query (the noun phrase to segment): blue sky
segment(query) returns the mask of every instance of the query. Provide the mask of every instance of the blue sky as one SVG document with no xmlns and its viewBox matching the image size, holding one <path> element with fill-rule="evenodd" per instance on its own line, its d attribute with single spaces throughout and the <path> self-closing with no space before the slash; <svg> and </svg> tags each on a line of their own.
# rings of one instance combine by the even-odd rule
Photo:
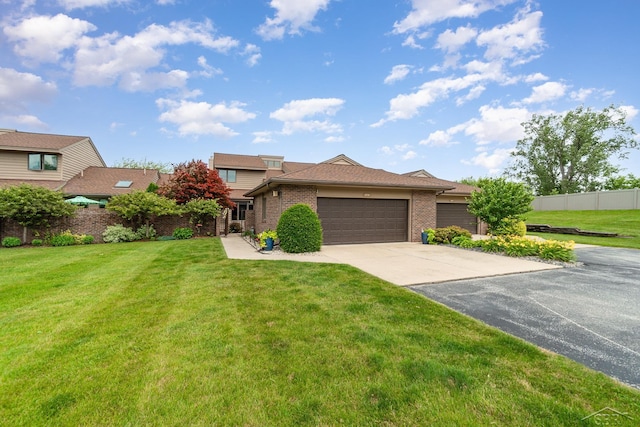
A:
<svg viewBox="0 0 640 427">
<path fill-rule="evenodd" d="M 638 130 L 640 99 L 639 68 L 640 2 L 633 0 L 596 1 L 520 0 L 211 0 L 204 2 L 188 0 L 0 0 L 0 127 L 37 132 L 90 136 L 109 166 L 123 158 L 170 163 L 199 159 L 207 161 L 213 152 L 284 155 L 286 160 L 319 162 L 343 153 L 364 165 L 401 173 L 423 168 L 442 179 L 497 175 L 508 164 L 510 151 L 522 134 L 521 123 L 535 114 L 561 113 L 581 105 L 598 109 L 615 103 L 628 113 L 628 122 Z M 640 154 L 635 150 L 621 165 L 626 173 L 640 174 Z"/>
</svg>

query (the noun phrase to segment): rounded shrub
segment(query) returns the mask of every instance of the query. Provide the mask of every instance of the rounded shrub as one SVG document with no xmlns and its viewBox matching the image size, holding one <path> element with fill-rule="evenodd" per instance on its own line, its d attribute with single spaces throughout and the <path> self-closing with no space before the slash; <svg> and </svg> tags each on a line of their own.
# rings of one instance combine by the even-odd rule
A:
<svg viewBox="0 0 640 427">
<path fill-rule="evenodd" d="M 316 213 L 307 204 L 297 204 L 292 206 L 283 212 L 279 220 L 276 231 L 280 242 L 280 247 L 284 252 L 293 253 L 316 252 L 320 250 L 322 243 L 322 229 L 320 221 Z"/>
<path fill-rule="evenodd" d="M 493 235 L 498 236 L 518 236 L 522 237 L 526 235 L 526 223 L 518 218 L 511 217 L 502 219 L 498 225 L 490 228 L 489 232 Z"/>
<path fill-rule="evenodd" d="M 172 236 L 176 239 L 180 240 L 185 239 L 189 239 L 193 237 L 193 231 L 191 228 L 185 227 L 179 227 L 174 230 Z"/>
<path fill-rule="evenodd" d="M 117 225 L 108 226 L 102 235 L 104 243 L 109 243 L 128 242 L 138 240 L 136 233 L 129 227 L 125 227 L 121 224 L 115 224 Z"/>
<path fill-rule="evenodd" d="M 33 239 L 31 243 L 33 247 L 34 246 L 42 246 L 43 244 L 43 240 L 41 239 Z"/>
<path fill-rule="evenodd" d="M 2 241 L 2 246 L 8 248 L 21 246 L 22 242 L 21 241 L 18 237 L 5 237 Z"/>
</svg>

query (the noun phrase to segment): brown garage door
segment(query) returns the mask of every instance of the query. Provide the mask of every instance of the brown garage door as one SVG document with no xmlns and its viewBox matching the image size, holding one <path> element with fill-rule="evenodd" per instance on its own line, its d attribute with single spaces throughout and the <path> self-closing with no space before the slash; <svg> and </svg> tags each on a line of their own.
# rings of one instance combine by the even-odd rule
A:
<svg viewBox="0 0 640 427">
<path fill-rule="evenodd" d="M 407 241 L 408 216 L 408 200 L 377 199 L 324 198 L 318 198 L 318 213 L 323 229 L 323 244 L 373 243 Z"/>
<path fill-rule="evenodd" d="M 437 228 L 456 225 L 468 230 L 472 233 L 476 234 L 476 225 L 477 219 L 467 211 L 467 204 L 441 203 L 437 203 Z"/>
</svg>

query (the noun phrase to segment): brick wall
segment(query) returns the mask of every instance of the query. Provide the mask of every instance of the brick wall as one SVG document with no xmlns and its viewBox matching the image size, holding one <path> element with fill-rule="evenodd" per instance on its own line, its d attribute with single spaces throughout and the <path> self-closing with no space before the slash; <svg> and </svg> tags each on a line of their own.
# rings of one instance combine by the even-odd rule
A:
<svg viewBox="0 0 640 427">
<path fill-rule="evenodd" d="M 411 224 L 410 237 L 410 241 L 415 242 L 421 241 L 421 233 L 423 228 L 436 228 L 437 213 L 436 208 L 436 196 L 434 192 L 426 191 L 414 191 L 412 195 Z"/>
<path fill-rule="evenodd" d="M 102 234 L 108 225 L 122 224 L 129 227 L 132 225 L 114 213 L 104 209 L 94 208 L 78 209 L 75 217 L 57 219 L 52 221 L 49 229 L 40 230 L 40 238 L 44 237 L 45 233 L 57 233 L 68 230 L 76 234 L 84 234 L 91 235 L 95 238 L 95 242 L 102 242 Z M 180 227 L 189 227 L 193 228 L 189 223 L 189 216 L 166 216 L 160 217 L 151 222 L 156 230 L 158 235 L 171 235 L 174 229 Z M 8 220 L 2 220 L 0 223 L 0 240 L 8 236 L 19 237 L 22 241 L 23 235 L 23 227 L 15 222 Z M 202 234 L 210 233 L 215 235 L 215 222 L 213 220 L 199 231 Z M 26 243 L 38 237 L 33 232 L 28 231 Z"/>
<path fill-rule="evenodd" d="M 281 213 L 295 204 L 302 203 L 309 205 L 313 211 L 317 211 L 317 191 L 315 186 L 281 185 L 277 189 L 272 189 L 265 193 L 266 197 L 258 196 L 254 199 L 254 221 L 256 234 L 268 229 L 276 230 Z M 263 219 L 263 203 L 266 203 L 266 219 Z M 274 191 L 279 193 L 274 197 Z"/>
</svg>

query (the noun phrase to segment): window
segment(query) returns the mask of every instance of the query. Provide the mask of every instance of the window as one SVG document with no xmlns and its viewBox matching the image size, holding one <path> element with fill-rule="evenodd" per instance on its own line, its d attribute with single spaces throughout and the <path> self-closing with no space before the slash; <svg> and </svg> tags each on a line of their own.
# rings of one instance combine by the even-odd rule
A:
<svg viewBox="0 0 640 427">
<path fill-rule="evenodd" d="M 232 220 L 245 220 L 246 218 L 246 211 L 249 210 L 253 210 L 253 206 L 251 202 L 235 202 L 236 204 L 235 208 L 232 211 Z"/>
<path fill-rule="evenodd" d="M 281 162 L 278 160 L 264 160 L 265 165 L 270 169 L 280 169 L 281 167 Z"/>
<path fill-rule="evenodd" d="M 48 170 L 55 171 L 58 167 L 58 158 L 56 154 L 52 154 L 30 153 L 28 156 L 28 169 L 33 171 Z"/>
<path fill-rule="evenodd" d="M 132 185 L 132 181 L 125 180 L 121 180 L 116 183 L 114 187 L 117 188 L 128 188 Z"/>
<path fill-rule="evenodd" d="M 236 170 L 222 169 L 218 169 L 218 174 L 221 179 L 225 182 L 229 182 L 234 183 L 236 182 Z"/>
</svg>

